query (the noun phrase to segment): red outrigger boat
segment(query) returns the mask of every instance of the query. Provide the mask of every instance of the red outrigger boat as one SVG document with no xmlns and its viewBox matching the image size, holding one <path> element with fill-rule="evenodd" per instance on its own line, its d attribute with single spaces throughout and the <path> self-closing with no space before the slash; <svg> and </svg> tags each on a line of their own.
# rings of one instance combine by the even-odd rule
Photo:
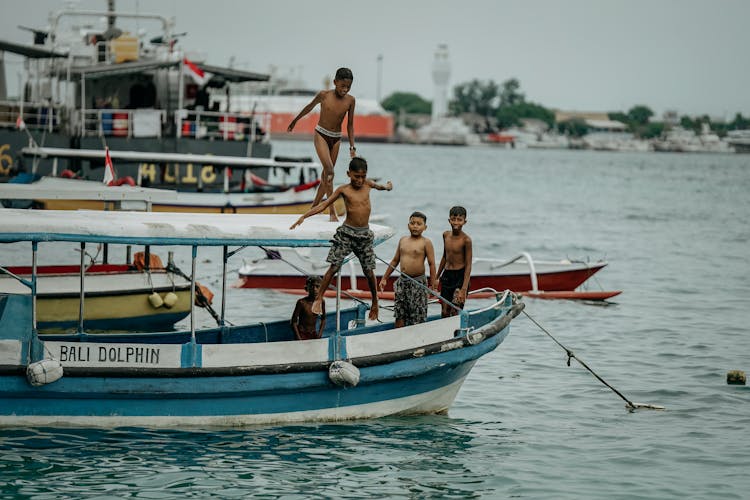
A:
<svg viewBox="0 0 750 500">
<path fill-rule="evenodd" d="M 507 289 L 529 297 L 548 299 L 604 300 L 618 295 L 622 291 L 586 290 L 577 290 L 591 277 L 607 265 L 606 261 L 587 262 L 566 260 L 558 261 L 535 261 L 525 252 L 509 260 L 475 258 L 472 267 L 470 298 L 487 298 L 495 295 L 488 289 L 501 290 Z M 329 268 L 324 257 L 313 257 L 308 249 L 265 249 L 265 255 L 261 258 L 246 263 L 238 270 L 239 280 L 234 286 L 242 288 L 265 288 L 296 294 L 304 294 L 304 284 L 307 275 L 321 275 Z M 342 293 L 359 298 L 369 298 L 369 290 L 365 279 L 352 260 L 342 267 Z M 385 291 L 379 293 L 379 297 L 386 300 L 393 300 L 393 283 L 397 277 L 397 271 L 390 279 Z M 379 261 L 376 276 L 382 276 L 386 265 Z"/>
</svg>

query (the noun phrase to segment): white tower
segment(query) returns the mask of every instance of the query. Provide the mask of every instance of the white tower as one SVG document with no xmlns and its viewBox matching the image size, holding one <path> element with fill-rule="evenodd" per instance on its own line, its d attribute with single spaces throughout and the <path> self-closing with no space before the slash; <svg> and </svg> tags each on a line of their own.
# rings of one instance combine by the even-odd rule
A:
<svg viewBox="0 0 750 500">
<path fill-rule="evenodd" d="M 446 44 L 439 44 L 435 52 L 435 56 L 432 68 L 432 73 L 435 90 L 434 99 L 432 105 L 432 119 L 433 121 L 447 114 L 448 91 L 448 84 L 450 77 L 451 68 L 449 59 L 448 48 Z"/>
</svg>

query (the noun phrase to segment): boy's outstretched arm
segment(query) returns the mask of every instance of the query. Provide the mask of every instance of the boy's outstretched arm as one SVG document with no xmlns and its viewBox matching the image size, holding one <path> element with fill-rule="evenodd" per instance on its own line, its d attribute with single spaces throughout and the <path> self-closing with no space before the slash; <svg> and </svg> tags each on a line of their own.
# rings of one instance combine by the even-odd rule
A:
<svg viewBox="0 0 750 500">
<path fill-rule="evenodd" d="M 326 320 L 326 316 L 325 301 L 323 301 L 321 305 L 322 308 L 319 323 L 318 337 L 322 337 L 322 335 L 325 330 Z"/>
<path fill-rule="evenodd" d="M 302 223 L 306 218 L 316 214 L 322 212 L 332 204 L 341 194 L 343 187 L 344 186 L 337 188 L 331 196 L 331 197 L 315 206 L 299 217 L 299 218 L 289 229 L 293 229 Z"/>
<path fill-rule="evenodd" d="M 290 123 L 287 129 L 288 133 L 292 131 L 298 120 L 310 112 L 315 106 L 321 102 L 322 98 L 322 91 L 316 95 L 310 103 L 303 108 L 300 112 Z"/>
<path fill-rule="evenodd" d="M 389 179 L 385 185 L 381 185 L 377 183 L 373 180 L 371 179 L 367 179 L 367 181 L 371 188 L 378 190 L 382 190 L 391 191 L 393 188 L 392 182 Z"/>
</svg>

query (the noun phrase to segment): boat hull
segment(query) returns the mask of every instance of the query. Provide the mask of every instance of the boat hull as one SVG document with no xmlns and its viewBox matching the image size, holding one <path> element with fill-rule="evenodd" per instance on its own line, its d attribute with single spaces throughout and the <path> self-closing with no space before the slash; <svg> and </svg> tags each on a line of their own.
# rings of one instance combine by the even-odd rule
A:
<svg viewBox="0 0 750 500">
<path fill-rule="evenodd" d="M 264 260 L 256 265 L 239 270 L 239 280 L 235 286 L 245 288 L 296 289 L 303 291 L 306 277 L 282 261 Z M 592 276 L 606 266 L 606 261 L 590 264 L 558 264 L 546 270 L 541 266 L 537 268 L 537 289 L 545 291 L 570 291 L 576 289 Z M 533 283 L 528 269 L 521 266 L 503 271 L 498 270 L 493 273 L 484 272 L 481 266 L 476 266 L 477 270 L 471 274 L 471 290 L 486 288 L 501 290 L 509 289 L 515 292 L 525 292 L 533 289 Z M 345 267 L 342 273 L 342 283 L 347 288 L 355 290 L 368 290 L 367 282 L 364 276 L 357 274 L 356 279 L 352 279 L 352 270 Z M 310 274 L 315 274 L 325 269 L 322 265 L 316 269 L 305 263 L 295 261 L 291 263 Z M 391 293 L 396 277 L 391 276 L 384 290 Z M 385 270 L 378 268 L 376 274 L 381 276 Z"/>
</svg>

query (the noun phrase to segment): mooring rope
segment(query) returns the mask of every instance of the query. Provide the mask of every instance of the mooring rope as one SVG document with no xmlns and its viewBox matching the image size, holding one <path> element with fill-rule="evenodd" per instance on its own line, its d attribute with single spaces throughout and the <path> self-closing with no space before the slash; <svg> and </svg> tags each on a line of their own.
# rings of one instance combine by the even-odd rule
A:
<svg viewBox="0 0 750 500">
<path fill-rule="evenodd" d="M 544 333 L 548 336 L 567 353 L 567 366 L 570 366 L 570 362 L 571 358 L 575 359 L 582 366 L 592 374 L 596 378 L 615 393 L 626 402 L 626 406 L 629 410 L 642 409 L 664 410 L 665 407 L 656 405 L 637 403 L 633 403 L 620 392 L 608 383 L 596 373 L 584 362 L 579 358 L 569 349 L 561 343 L 553 336 L 541 325 L 524 310 L 523 312 L 526 317 L 530 320 Z"/>
<path fill-rule="evenodd" d="M 375 254 L 375 258 L 385 264 L 389 268 L 393 271 L 399 272 L 399 276 L 405 277 L 406 278 L 414 283 L 418 286 L 423 288 L 430 294 L 436 297 L 439 302 L 443 302 L 453 308 L 457 311 L 461 310 L 457 305 L 446 299 L 436 291 L 421 283 L 410 276 L 400 272 L 398 269 L 390 265 L 390 262 L 387 262 L 376 255 Z"/>
<path fill-rule="evenodd" d="M 306 277 L 313 276 L 303 269 L 279 255 L 277 259 L 285 263 Z M 349 299 L 361 304 L 370 309 L 370 305 L 364 301 L 342 289 L 339 291 Z M 333 283 L 329 283 L 328 289 L 336 291 L 336 287 Z M 379 307 L 390 310 L 395 309 L 391 306 L 384 306 L 379 304 Z M 258 247 L 268 254 L 268 250 L 262 246 Z M 337 272 L 341 272 L 343 266 L 343 262 L 342 265 Z M 383 322 L 378 319 L 379 322 Z M 349 260 L 347 259 L 344 263 Z M 376 289 L 375 293 L 377 293 Z"/>
</svg>

